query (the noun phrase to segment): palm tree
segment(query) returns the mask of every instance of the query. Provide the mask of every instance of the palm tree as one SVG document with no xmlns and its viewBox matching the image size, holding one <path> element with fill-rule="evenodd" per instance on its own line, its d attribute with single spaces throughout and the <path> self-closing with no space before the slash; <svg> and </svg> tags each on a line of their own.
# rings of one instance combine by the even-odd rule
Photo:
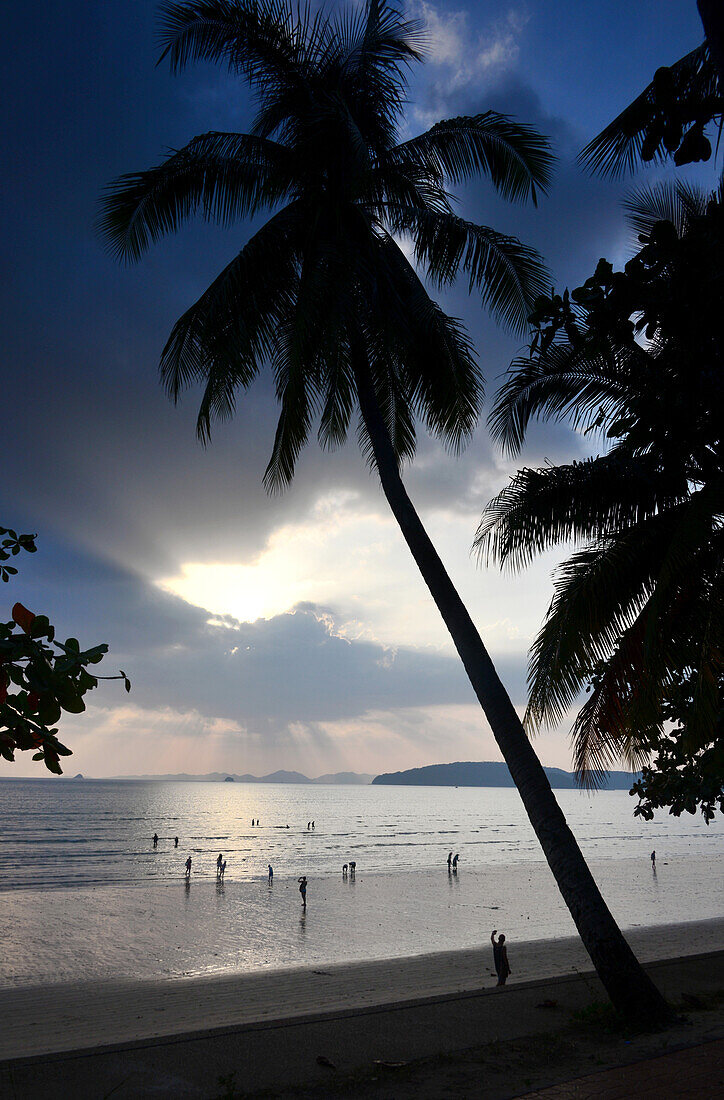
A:
<svg viewBox="0 0 724 1100">
<path fill-rule="evenodd" d="M 330 447 L 342 442 L 358 409 L 360 448 L 378 472 L 385 496 L 453 639 L 595 966 L 617 1007 L 649 1020 L 666 1019 L 669 1008 L 639 966 L 603 902 L 504 687 L 405 490 L 400 470 L 415 453 L 416 420 L 456 451 L 475 427 L 483 387 L 472 347 L 460 323 L 442 312 L 397 243 L 400 236 L 413 241 L 417 264 L 437 287 L 451 283 L 462 270 L 495 316 L 521 331 L 533 300 L 547 282 L 538 255 L 515 239 L 463 219 L 454 212 L 446 187 L 482 173 L 508 200 L 534 199 L 548 185 L 551 163 L 548 143 L 532 129 L 492 112 L 440 122 L 418 137 L 398 141 L 408 67 L 421 58 L 422 31 L 385 2 L 370 1 L 366 10 L 336 17 L 293 9 L 283 0 L 196 0 L 163 6 L 163 54 L 176 70 L 195 60 L 217 61 L 249 81 L 258 97 L 259 111 L 249 134 L 204 134 L 151 170 L 119 179 L 107 193 L 102 228 L 119 257 L 135 259 L 155 240 L 196 211 L 224 224 L 267 210 L 271 215 L 202 296 L 178 321 L 162 355 L 162 373 L 172 398 L 196 380 L 203 383 L 198 432 L 206 441 L 212 420 L 233 414 L 236 396 L 267 363 L 274 374 L 281 411 L 265 482 L 270 490 L 287 484 L 315 421 L 320 444 Z"/>
<path fill-rule="evenodd" d="M 531 418 L 570 420 L 578 431 L 596 431 L 611 443 L 604 453 L 585 461 L 518 472 L 487 508 L 476 538 L 477 547 L 500 562 L 518 568 L 544 549 L 572 540 L 583 545 L 559 567 L 552 603 L 531 651 L 530 696 L 525 722 L 532 729 L 561 722 L 584 687 L 590 692 L 571 730 L 576 766 L 583 779 L 593 784 L 611 763 L 622 758 L 633 768 L 643 765 L 662 735 L 669 702 L 683 680 L 693 687 L 684 718 L 689 756 L 708 745 L 720 746 L 724 660 L 724 398 L 721 362 L 721 256 L 724 243 L 724 186 L 712 197 L 682 182 L 639 189 L 627 202 L 630 223 L 645 246 L 621 274 L 601 260 L 596 275 L 568 299 L 557 299 L 558 318 L 531 358 L 521 359 L 500 391 L 491 418 L 492 432 L 511 454 L 519 453 Z M 538 312 L 550 317 L 549 306 L 540 302 Z"/>
</svg>

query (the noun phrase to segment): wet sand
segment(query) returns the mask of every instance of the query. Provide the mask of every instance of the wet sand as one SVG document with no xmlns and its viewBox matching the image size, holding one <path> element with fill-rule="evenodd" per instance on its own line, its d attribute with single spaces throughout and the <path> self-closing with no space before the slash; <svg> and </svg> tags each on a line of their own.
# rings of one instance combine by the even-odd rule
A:
<svg viewBox="0 0 724 1100">
<path fill-rule="evenodd" d="M 106 982 L 230 975 L 246 978 L 265 970 L 312 969 L 489 947 L 490 929 L 499 928 L 513 943 L 574 937 L 577 932 L 546 864 L 527 863 L 508 866 L 461 867 L 457 876 L 446 870 L 371 874 L 360 869 L 355 880 L 317 874 L 307 866 L 300 868 L 309 878 L 307 911 L 302 910 L 295 876 L 278 874 L 271 889 L 266 879 L 236 880 L 230 868 L 223 887 L 202 879 L 165 885 L 79 887 L 71 889 L 5 891 L 0 894 L 0 988 L 89 981 Z M 614 915 L 624 931 L 721 917 L 724 913 L 724 880 L 719 859 L 662 861 L 654 878 L 648 859 L 595 862 L 591 868 Z"/>
</svg>

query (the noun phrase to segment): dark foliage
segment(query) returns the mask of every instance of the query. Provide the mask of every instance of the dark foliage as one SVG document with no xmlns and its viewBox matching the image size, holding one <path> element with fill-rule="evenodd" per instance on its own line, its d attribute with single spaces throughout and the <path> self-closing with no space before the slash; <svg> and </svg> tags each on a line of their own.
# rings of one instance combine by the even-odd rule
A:
<svg viewBox="0 0 724 1100">
<path fill-rule="evenodd" d="M 99 678 L 88 671 L 89 666 L 98 664 L 109 649 L 105 643 L 82 651 L 76 638 L 68 638 L 64 643 L 55 639 L 55 631 L 46 616 L 34 614 L 17 602 L 12 609 L 12 620 L 0 624 L 0 755 L 9 762 L 15 761 L 15 751 L 35 750 L 33 759 L 43 761 L 49 771 L 61 775 L 60 757 L 71 755 L 72 751 L 59 741 L 57 725 L 63 711 L 76 714 L 85 710 L 84 695 L 97 686 Z M 21 551 L 36 552 L 35 535 L 19 535 L 13 530 L 0 528 L 0 568 L 4 582 L 17 573 L 17 568 L 5 566 L 4 562 Z M 103 679 L 123 679 L 128 692 L 131 685 L 122 671 L 118 677 L 99 677 Z"/>
<path fill-rule="evenodd" d="M 607 448 L 596 458 L 564 466 L 520 471 L 487 509 L 477 536 L 477 547 L 503 563 L 518 566 L 549 547 L 572 539 L 581 546 L 558 570 L 553 601 L 531 652 L 529 727 L 562 721 L 586 685 L 590 693 L 572 728 L 576 767 L 592 783 L 614 759 L 637 769 L 661 746 L 660 762 L 670 771 L 677 752 L 711 747 L 711 763 L 722 760 L 715 733 L 721 719 L 724 640 L 724 379 L 721 318 L 724 311 L 724 211 L 721 194 L 706 196 L 681 183 L 640 191 L 627 204 L 642 247 L 620 272 L 601 259 L 594 274 L 570 294 L 541 296 L 531 317 L 534 333 L 529 357 L 516 360 L 491 415 L 492 432 L 512 454 L 520 450 L 531 417 L 570 421 L 581 431 L 598 433 Z M 663 781 L 653 786 L 649 768 L 644 783 L 652 801 L 664 806 L 667 789 Z M 683 732 L 670 743 L 662 739 L 674 712 Z M 691 687 L 685 705 L 678 687 L 683 679 Z M 701 786 L 702 802 L 709 800 L 709 787 Z"/>
</svg>

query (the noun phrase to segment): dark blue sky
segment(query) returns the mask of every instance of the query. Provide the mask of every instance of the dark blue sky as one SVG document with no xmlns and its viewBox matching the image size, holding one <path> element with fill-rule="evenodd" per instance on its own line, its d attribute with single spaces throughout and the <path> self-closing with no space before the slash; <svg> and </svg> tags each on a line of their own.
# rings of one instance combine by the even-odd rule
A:
<svg viewBox="0 0 724 1100">
<path fill-rule="evenodd" d="M 418 607 L 424 600 L 410 565 L 409 595 L 388 581 L 398 567 L 397 534 L 388 526 L 377 487 L 352 444 L 333 458 L 309 447 L 291 492 L 270 500 L 260 487 L 275 424 L 269 383 L 254 387 L 235 422 L 221 428 L 206 452 L 195 441 L 193 399 L 173 409 L 157 384 L 158 355 L 173 322 L 247 238 L 247 225 L 224 232 L 197 223 L 155 248 L 136 267 L 121 267 L 106 254 L 94 228 L 101 188 L 118 174 L 143 168 L 205 129 L 244 129 L 250 112 L 249 91 L 216 70 L 200 66 L 174 78 L 157 62 L 155 4 L 141 0 L 113 4 L 57 0 L 4 13 L 5 161 L 2 213 L 5 267 L 3 524 L 39 533 L 39 552 L 4 596 L 51 615 L 61 632 L 111 644 L 108 673 L 120 664 L 133 676 L 134 692 L 122 700 L 114 684 L 101 687 L 87 716 L 66 725 L 77 755 L 70 770 L 101 772 L 297 768 L 310 774 L 339 766 L 374 771 L 457 758 L 492 758 L 496 754 L 472 707 L 469 690 L 442 637 Z M 430 61 L 414 77 L 406 126 L 413 132 L 438 118 L 494 108 L 536 124 L 551 137 L 560 160 L 553 189 L 537 210 L 506 207 L 480 183 L 461 195 L 465 215 L 514 233 L 542 250 L 558 285 L 585 279 L 601 254 L 620 261 L 629 246 L 618 203 L 628 181 L 613 185 L 585 177 L 572 161 L 579 148 L 642 89 L 658 65 L 675 60 L 703 39 L 695 2 L 562 1 L 414 4 L 430 29 Z M 532 628 L 524 607 L 544 608 L 548 564 L 526 580 L 485 579 L 466 558 L 479 510 L 507 476 L 482 424 L 474 443 L 458 463 L 424 443 L 408 483 L 425 516 L 459 539 L 452 558 L 481 625 L 492 624 L 491 641 L 518 704 L 524 702 L 524 659 Z M 202 605 L 207 588 L 175 584 L 188 564 L 249 567 L 285 541 L 305 546 L 304 574 L 286 586 L 283 561 L 263 622 L 213 625 Z M 491 389 L 517 348 L 459 289 L 445 300 L 471 327 Z M 580 453 L 580 441 L 561 429 L 534 432 L 526 462 Z M 352 565 L 345 538 L 372 558 L 381 539 L 390 545 L 368 570 Z M 545 761 L 566 765 L 565 741 L 541 750 Z M 330 566 L 312 547 L 316 530 L 320 543 L 341 548 Z M 306 606 L 293 615 L 285 600 L 285 591 L 305 593 Z M 205 606 L 245 619 L 232 591 L 227 605 Z M 346 534 L 331 522 L 328 501 L 338 502 Z M 119 730 L 129 731 L 133 767 L 119 746 Z"/>
</svg>

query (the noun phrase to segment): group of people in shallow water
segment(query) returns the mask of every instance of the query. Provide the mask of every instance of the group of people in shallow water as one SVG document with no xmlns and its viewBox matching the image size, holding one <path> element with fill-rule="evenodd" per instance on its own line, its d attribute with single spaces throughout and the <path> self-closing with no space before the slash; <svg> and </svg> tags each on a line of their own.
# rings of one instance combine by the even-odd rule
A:
<svg viewBox="0 0 724 1100">
<path fill-rule="evenodd" d="M 495 970 L 498 979 L 497 986 L 504 986 L 511 971 L 508 960 L 506 938 L 502 932 L 499 936 L 496 929 L 492 931 L 490 939 L 492 944 Z M 216 863 L 216 869 L 217 881 L 224 882 L 227 861 L 223 857 L 223 853 L 219 853 Z M 308 878 L 304 875 L 297 879 L 303 907 L 306 911 Z M 356 874 L 356 861 L 350 861 L 343 865 L 342 872 L 343 878 L 349 877 L 354 878 Z M 459 859 L 459 852 L 454 855 L 450 850 L 447 860 L 448 869 L 449 873 L 457 873 L 457 867 Z M 192 865 L 192 857 L 188 856 L 185 865 L 185 879 L 190 880 Z M 268 882 L 272 884 L 274 873 L 272 865 L 268 863 Z M 154 833 L 153 842 L 154 849 L 158 846 L 158 836 Z M 651 859 L 652 865 L 655 869 L 655 852 L 651 852 Z M 175 847 L 178 847 L 178 837 L 174 837 Z"/>
<path fill-rule="evenodd" d="M 159 838 L 157 833 L 154 833 L 153 839 L 153 848 L 157 850 Z M 177 835 L 174 838 L 174 847 L 177 848 L 179 843 L 179 839 Z"/>
</svg>

